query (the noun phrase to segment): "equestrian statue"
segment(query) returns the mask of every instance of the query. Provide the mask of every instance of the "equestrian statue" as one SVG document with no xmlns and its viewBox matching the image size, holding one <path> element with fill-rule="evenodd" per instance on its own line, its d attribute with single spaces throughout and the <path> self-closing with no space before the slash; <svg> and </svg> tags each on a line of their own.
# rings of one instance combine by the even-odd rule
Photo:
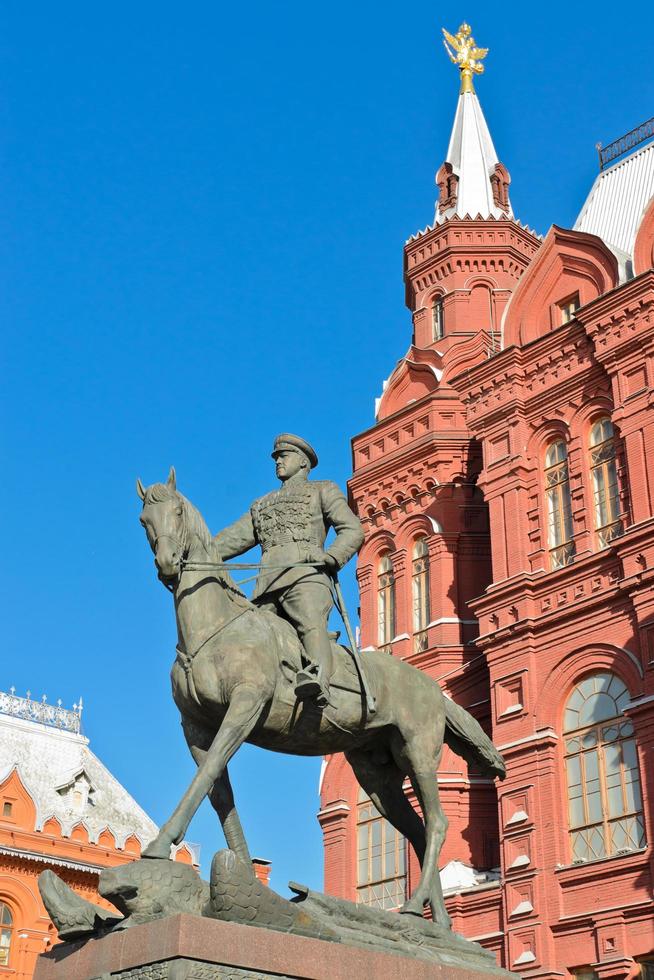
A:
<svg viewBox="0 0 654 980">
<path fill-rule="evenodd" d="M 319 459 L 310 444 L 287 432 L 276 439 L 272 451 L 281 488 L 255 501 L 245 515 L 214 537 L 197 509 L 177 489 L 174 468 L 165 483 L 136 486 L 143 505 L 140 519 L 153 552 L 159 578 L 173 595 L 177 626 L 177 648 L 171 674 L 173 698 L 181 714 L 183 731 L 198 770 L 180 802 L 143 854 L 144 858 L 169 859 L 172 845 L 181 842 L 198 807 L 207 795 L 222 823 L 228 847 L 244 865 L 250 866 L 250 857 L 229 781 L 228 762 L 244 742 L 291 755 L 318 756 L 344 751 L 358 781 L 381 814 L 412 844 L 422 868 L 419 884 L 400 911 L 421 917 L 427 904 L 435 924 L 450 926 L 441 889 L 438 862 L 447 824 L 439 799 L 437 773 L 444 743 L 487 776 L 505 778 L 504 760 L 474 718 L 442 693 L 437 681 L 384 651 L 359 652 L 337 644 L 327 629 L 336 572 L 358 551 L 363 541 L 362 527 L 335 483 L 307 479 Z M 253 567 L 226 562 L 257 545 L 261 547 L 260 571 L 252 600 L 247 599 L 230 575 L 230 568 Z M 408 775 L 424 818 L 409 804 L 402 786 Z"/>
<path fill-rule="evenodd" d="M 243 517 L 216 536 L 215 544 L 223 559 L 239 556 L 259 543 L 262 550 L 261 570 L 251 599 L 257 606 L 282 616 L 292 623 L 303 645 L 306 668 L 296 677 L 295 695 L 301 700 L 311 696 L 321 705 L 329 704 L 329 683 L 333 670 L 332 644 L 328 635 L 328 618 L 333 604 L 329 575 L 341 568 L 360 548 L 364 539 L 363 528 L 337 485 L 330 481 L 308 481 L 308 472 L 319 464 L 317 455 L 307 441 L 285 432 L 275 439 L 272 455 L 282 487 L 257 500 Z M 327 532 L 330 527 L 336 532 L 334 540 L 324 549 Z"/>
</svg>

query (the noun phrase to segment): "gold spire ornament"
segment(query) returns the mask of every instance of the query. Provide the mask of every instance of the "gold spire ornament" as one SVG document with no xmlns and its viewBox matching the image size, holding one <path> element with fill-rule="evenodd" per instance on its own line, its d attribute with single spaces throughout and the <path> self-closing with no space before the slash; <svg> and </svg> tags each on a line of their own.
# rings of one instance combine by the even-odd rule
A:
<svg viewBox="0 0 654 980">
<path fill-rule="evenodd" d="M 473 74 L 480 74 L 484 72 L 484 67 L 481 63 L 488 53 L 488 48 L 478 48 L 471 32 L 471 28 L 467 23 L 463 23 L 455 36 L 443 28 L 442 31 L 444 36 L 443 43 L 450 59 L 459 68 L 461 75 L 460 93 L 474 93 Z"/>
</svg>

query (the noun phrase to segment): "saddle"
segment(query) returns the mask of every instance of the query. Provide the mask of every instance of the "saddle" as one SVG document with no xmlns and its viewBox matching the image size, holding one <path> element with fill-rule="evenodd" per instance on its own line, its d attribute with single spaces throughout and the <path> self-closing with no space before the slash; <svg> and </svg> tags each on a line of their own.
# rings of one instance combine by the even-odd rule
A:
<svg viewBox="0 0 654 980">
<path fill-rule="evenodd" d="M 332 693 L 331 699 L 334 705 L 343 698 L 363 697 L 359 674 L 354 659 L 358 654 L 350 652 L 349 648 L 338 642 L 340 637 L 340 631 L 329 631 L 328 635 L 332 643 L 333 661 L 334 668 L 330 682 Z M 282 686 L 280 693 L 288 704 L 296 703 L 295 690 L 298 675 L 304 671 L 302 660 L 302 646 L 299 642 L 280 646 L 279 653 L 279 664 Z M 277 624 L 282 624 L 289 637 L 297 638 L 297 634 L 291 623 L 271 612 L 258 611 L 262 614 L 273 617 Z"/>
</svg>

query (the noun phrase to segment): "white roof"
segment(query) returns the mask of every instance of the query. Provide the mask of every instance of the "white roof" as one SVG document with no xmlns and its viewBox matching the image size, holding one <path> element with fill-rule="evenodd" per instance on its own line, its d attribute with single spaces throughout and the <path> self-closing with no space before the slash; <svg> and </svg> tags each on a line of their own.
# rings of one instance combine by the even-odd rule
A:
<svg viewBox="0 0 654 980">
<path fill-rule="evenodd" d="M 435 223 L 440 223 L 455 215 L 462 218 L 468 215 L 472 218 L 507 217 L 512 219 L 513 213 L 509 203 L 508 213 L 494 204 L 490 177 L 499 161 L 476 92 L 460 93 L 446 160 L 459 178 L 456 203 L 448 210 L 440 213 L 436 207 Z"/>
<path fill-rule="evenodd" d="M 499 883 L 500 874 L 497 869 L 481 872 L 456 859 L 451 861 L 440 870 L 440 876 L 442 889 L 446 894 L 493 883 Z"/>
<path fill-rule="evenodd" d="M 111 831 L 119 848 L 123 847 L 126 839 L 134 833 L 143 846 L 156 836 L 158 828 L 122 785 L 106 768 L 88 747 L 88 739 L 77 732 L 63 730 L 22 718 L 0 713 L 0 783 L 15 769 L 37 809 L 36 829 L 40 830 L 52 815 L 61 823 L 63 835 L 68 835 L 77 823 L 84 823 L 92 843 L 106 827 Z"/>
<path fill-rule="evenodd" d="M 574 230 L 590 233 L 599 237 L 614 251 L 622 267 L 633 255 L 634 245 L 637 231 L 644 212 L 654 193 L 654 141 L 601 172 L 597 177 L 574 226 Z"/>
</svg>

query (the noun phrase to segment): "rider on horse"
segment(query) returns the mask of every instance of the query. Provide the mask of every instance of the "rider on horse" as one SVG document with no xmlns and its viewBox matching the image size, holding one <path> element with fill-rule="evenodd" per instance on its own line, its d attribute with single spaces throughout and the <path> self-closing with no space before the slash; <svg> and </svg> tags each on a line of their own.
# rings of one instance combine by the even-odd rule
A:
<svg viewBox="0 0 654 980">
<path fill-rule="evenodd" d="M 333 604 L 329 576 L 346 564 L 362 545 L 364 538 L 362 527 L 337 485 L 330 481 L 308 481 L 308 473 L 319 464 L 317 454 L 305 440 L 284 432 L 275 439 L 272 454 L 282 486 L 254 502 L 247 513 L 216 536 L 215 541 L 222 558 L 227 559 L 240 555 L 259 544 L 262 550 L 261 569 L 252 598 L 258 607 L 277 613 L 290 621 L 297 631 L 305 652 L 304 669 L 298 674 L 295 692 L 298 699 L 314 698 L 319 706 L 329 703 L 329 683 L 332 672 L 332 650 L 327 628 L 328 618 Z M 329 527 L 335 528 L 336 536 L 325 550 L 324 545 Z"/>
</svg>

